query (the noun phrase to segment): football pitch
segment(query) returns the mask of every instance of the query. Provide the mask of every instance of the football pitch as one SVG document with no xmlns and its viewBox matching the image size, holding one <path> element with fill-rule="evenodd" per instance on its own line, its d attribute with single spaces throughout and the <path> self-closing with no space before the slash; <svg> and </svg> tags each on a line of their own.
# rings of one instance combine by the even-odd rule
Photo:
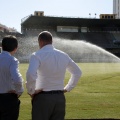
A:
<svg viewBox="0 0 120 120">
<path fill-rule="evenodd" d="M 68 119 L 120 119 L 120 63 L 78 63 L 82 71 L 82 76 L 77 85 L 71 92 L 65 93 L 66 99 L 66 114 L 65 118 Z M 25 90 L 21 97 L 20 96 L 21 104 L 20 109 L 19 120 L 31 120 L 31 99 L 27 93 L 25 87 Z M 24 79 L 24 84 L 26 80 L 26 71 L 28 67 L 28 64 L 20 64 L 20 71 Z M 70 77 L 70 75 L 67 71 L 66 73 L 65 80 L 65 84 L 66 84 Z"/>
</svg>

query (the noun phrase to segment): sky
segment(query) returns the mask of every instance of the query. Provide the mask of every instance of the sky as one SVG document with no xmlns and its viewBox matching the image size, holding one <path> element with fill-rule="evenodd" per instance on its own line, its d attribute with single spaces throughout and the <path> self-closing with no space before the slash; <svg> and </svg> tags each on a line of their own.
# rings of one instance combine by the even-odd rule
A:
<svg viewBox="0 0 120 120">
<path fill-rule="evenodd" d="M 91 15 L 91 19 L 92 17 L 94 18 L 96 13 L 96 17 L 99 18 L 99 15 L 102 14 L 112 14 L 113 12 L 113 0 L 0 0 L 0 23 L 9 27 L 17 29 L 18 32 L 21 32 L 21 19 L 32 14 L 34 14 L 34 11 L 44 11 L 44 15 L 48 16 L 52 16 L 74 17 L 85 18 L 89 18 L 89 12 Z"/>
</svg>

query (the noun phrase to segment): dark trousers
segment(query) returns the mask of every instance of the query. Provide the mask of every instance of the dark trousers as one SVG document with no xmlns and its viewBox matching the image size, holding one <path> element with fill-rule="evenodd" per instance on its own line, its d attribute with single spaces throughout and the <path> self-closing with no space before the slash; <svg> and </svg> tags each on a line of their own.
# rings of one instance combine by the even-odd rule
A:
<svg viewBox="0 0 120 120">
<path fill-rule="evenodd" d="M 32 101 L 32 120 L 64 120 L 65 114 L 65 98 L 64 93 L 58 93 L 54 94 L 54 93 L 49 94 L 48 92 L 48 94 L 44 93 L 40 93 L 36 95 Z"/>
<path fill-rule="evenodd" d="M 16 94 L 11 93 L 8 93 L 4 94 L 0 94 L 0 120 L 17 120 L 19 115 L 19 110 L 20 100 L 18 99 Z"/>
</svg>

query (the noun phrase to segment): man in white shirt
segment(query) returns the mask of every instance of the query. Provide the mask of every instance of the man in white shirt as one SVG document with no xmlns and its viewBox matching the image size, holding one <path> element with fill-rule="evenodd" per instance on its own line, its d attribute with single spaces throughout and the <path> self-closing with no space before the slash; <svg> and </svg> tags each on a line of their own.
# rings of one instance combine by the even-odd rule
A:
<svg viewBox="0 0 120 120">
<path fill-rule="evenodd" d="M 59 50 L 54 48 L 52 44 L 52 35 L 51 33 L 47 31 L 44 31 L 40 33 L 38 37 L 38 41 L 40 48 L 38 51 L 32 54 L 30 60 L 29 67 L 27 71 L 26 76 L 27 81 L 26 85 L 28 93 L 32 98 L 32 120 L 64 120 L 65 114 L 65 98 L 64 93 L 70 91 L 75 87 L 79 80 L 81 75 L 81 71 L 80 69 L 70 57 L 65 53 Z M 68 82 L 68 83 L 64 88 L 64 79 L 65 77 L 66 69 L 71 73 L 71 77 Z"/>
<path fill-rule="evenodd" d="M 19 97 L 23 92 L 23 80 L 18 67 L 19 61 L 14 57 L 13 56 L 15 53 L 18 47 L 18 42 L 16 37 L 14 36 L 5 36 L 2 41 L 2 51 L 0 55 L 0 120 L 17 120 L 19 115 L 19 112 L 20 100 L 18 99 Z"/>
</svg>

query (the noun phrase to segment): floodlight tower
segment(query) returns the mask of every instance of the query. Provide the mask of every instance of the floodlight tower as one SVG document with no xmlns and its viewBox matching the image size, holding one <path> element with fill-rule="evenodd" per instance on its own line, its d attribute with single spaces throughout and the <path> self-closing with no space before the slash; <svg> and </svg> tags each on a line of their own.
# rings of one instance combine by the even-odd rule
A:
<svg viewBox="0 0 120 120">
<path fill-rule="evenodd" d="M 116 14 L 116 18 L 119 19 L 120 19 L 120 0 L 113 0 L 113 14 Z"/>
</svg>

